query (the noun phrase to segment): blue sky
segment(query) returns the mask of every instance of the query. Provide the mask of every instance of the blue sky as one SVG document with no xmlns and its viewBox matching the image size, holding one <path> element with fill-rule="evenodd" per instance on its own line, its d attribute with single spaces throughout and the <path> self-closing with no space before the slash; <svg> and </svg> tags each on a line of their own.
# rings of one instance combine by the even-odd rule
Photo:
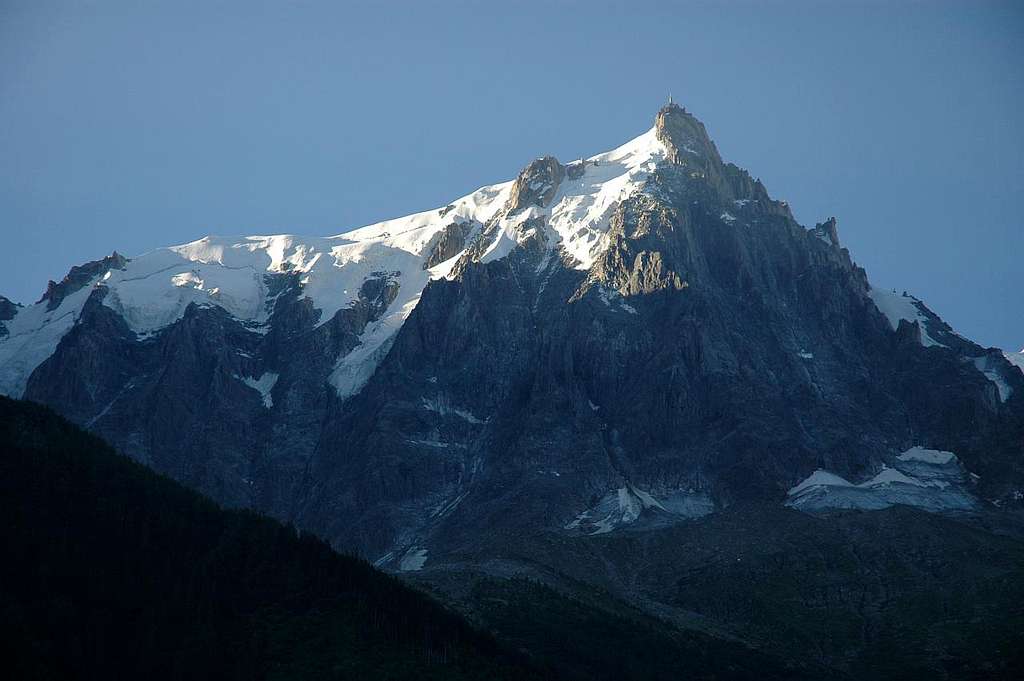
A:
<svg viewBox="0 0 1024 681">
<path fill-rule="evenodd" d="M 532 157 L 550 153 L 566 160 L 612 148 L 647 129 L 668 92 L 704 121 L 724 157 L 750 170 L 807 225 L 836 214 L 842 240 L 876 285 L 908 290 L 923 299 L 959 331 L 987 345 L 1018 349 L 1024 344 L 1024 228 L 1020 203 L 1024 163 L 1024 6 L 1020 3 L 668 3 L 542 2 L 441 3 L 65 2 L 6 0 L 0 11 L 0 293 L 23 302 L 37 300 L 49 278 L 59 279 L 71 265 L 118 250 L 129 255 L 211 234 L 294 233 L 324 235 L 443 204 L 481 185 L 512 178 Z"/>
</svg>

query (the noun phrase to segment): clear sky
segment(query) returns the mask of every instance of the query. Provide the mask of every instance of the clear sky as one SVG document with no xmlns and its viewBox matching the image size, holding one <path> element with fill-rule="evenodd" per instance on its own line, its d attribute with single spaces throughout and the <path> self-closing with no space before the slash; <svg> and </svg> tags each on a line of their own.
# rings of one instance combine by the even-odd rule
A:
<svg viewBox="0 0 1024 681">
<path fill-rule="evenodd" d="M 1021 185 L 1024 175 L 1024 3 L 808 3 L 698 4 L 645 2 L 315 3 L 0 0 L 0 293 L 22 302 L 37 300 L 49 278 L 58 279 L 74 264 L 118 251 L 129 255 L 211 234 L 334 234 L 368 223 L 442 205 L 482 185 L 510 179 L 533 157 L 552 153 L 564 161 L 612 148 L 647 129 L 668 92 L 704 121 L 724 157 L 750 170 L 807 225 L 836 214 L 842 240 L 875 284 L 917 294 L 962 333 L 984 344 L 1016 349 L 1024 345 L 1024 228 Z"/>
</svg>

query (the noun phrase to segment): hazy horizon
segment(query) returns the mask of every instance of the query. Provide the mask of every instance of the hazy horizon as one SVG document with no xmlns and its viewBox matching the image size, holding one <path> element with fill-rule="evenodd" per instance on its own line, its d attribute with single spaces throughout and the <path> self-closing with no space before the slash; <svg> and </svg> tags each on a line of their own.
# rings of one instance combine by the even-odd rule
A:
<svg viewBox="0 0 1024 681">
<path fill-rule="evenodd" d="M 1024 163 L 1024 138 L 1018 121 L 1024 106 L 1024 10 L 1012 3 L 912 4 L 733 3 L 727 4 L 520 3 L 513 6 L 452 3 L 349 7 L 330 4 L 11 2 L 0 8 L 0 215 L 5 247 L 0 263 L 0 293 L 25 304 L 39 299 L 48 279 L 60 279 L 70 266 L 117 251 L 128 256 L 212 234 L 336 234 L 377 221 L 438 207 L 481 186 L 511 179 L 531 158 L 552 153 L 564 162 L 613 148 L 644 132 L 669 93 L 704 122 L 723 156 L 762 179 L 773 197 L 787 201 L 805 227 L 837 215 L 841 240 L 875 285 L 914 293 L 962 334 L 980 343 L 1017 351 L 1024 343 L 1024 231 L 1017 199 Z"/>
</svg>

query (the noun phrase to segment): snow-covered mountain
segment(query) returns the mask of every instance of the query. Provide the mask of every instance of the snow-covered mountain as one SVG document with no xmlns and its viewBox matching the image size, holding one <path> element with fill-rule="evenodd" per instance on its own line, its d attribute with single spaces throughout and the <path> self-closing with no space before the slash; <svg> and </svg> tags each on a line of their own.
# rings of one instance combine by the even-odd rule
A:
<svg viewBox="0 0 1024 681">
<path fill-rule="evenodd" d="M 1024 504 L 1024 356 L 982 347 L 959 335 L 913 295 L 875 288 L 841 243 L 834 217 L 807 229 L 749 173 L 722 160 L 701 123 L 678 105 L 660 109 L 651 129 L 612 151 L 566 163 L 547 156 L 533 161 L 510 182 L 489 185 L 439 208 L 326 237 L 272 236 L 213 237 L 128 258 L 116 254 L 75 268 L 33 305 L 18 306 L 0 297 L 0 392 L 45 403 L 107 439 L 123 452 L 230 505 L 250 507 L 294 523 L 389 569 L 445 580 L 444 574 L 527 575 L 555 584 L 596 584 L 659 615 L 694 621 L 670 595 L 702 568 L 694 563 L 709 536 L 730 556 L 752 519 L 813 534 L 820 548 L 853 511 L 910 523 L 925 548 L 941 544 L 947 516 L 1011 520 Z M 788 545 L 774 550 L 798 562 L 805 557 Z M 935 522 L 899 514 L 909 506 Z"/>
<path fill-rule="evenodd" d="M 668 151 L 654 128 L 614 150 L 571 163 L 563 169 L 554 159 L 539 159 L 513 181 L 487 186 L 437 209 L 361 227 L 333 237 L 307 237 L 288 234 L 238 237 L 210 236 L 191 243 L 155 250 L 131 259 L 105 259 L 89 279 L 63 282 L 68 290 L 59 301 L 49 296 L 23 309 L 4 298 L 8 312 L 0 311 L 0 394 L 21 397 L 33 370 L 54 352 L 59 341 L 73 326 L 95 286 L 106 291 L 103 303 L 120 314 L 139 338 L 147 338 L 181 319 L 190 304 L 219 306 L 251 330 L 264 333 L 277 295 L 264 277 L 268 274 L 299 274 L 303 297 L 309 299 L 323 324 L 357 300 L 362 282 L 384 272 L 398 285 L 399 295 L 361 335 L 358 348 L 340 360 L 330 379 L 342 397 L 351 396 L 363 386 L 430 279 L 450 277 L 458 262 L 466 258 L 468 245 L 474 243 L 474 261 L 487 262 L 505 257 L 538 229 L 548 246 L 575 269 L 588 270 L 607 247 L 611 215 L 624 199 L 640 191 L 651 172 L 667 158 Z M 922 346 L 941 345 L 927 331 L 931 324 L 941 325 L 945 334 L 952 332 L 916 298 L 872 288 L 868 294 L 896 330 L 901 320 L 920 324 Z M 1010 362 L 1024 369 L 1024 351 L 1004 354 Z M 1006 392 L 1000 373 L 978 367 Z M 725 211 L 720 217 L 731 224 L 737 219 Z"/>
<path fill-rule="evenodd" d="M 62 300 L 46 296 L 36 304 L 12 310 L 3 322 L 7 332 L 0 344 L 0 394 L 21 397 L 32 371 L 54 352 L 60 340 L 74 326 L 94 288 L 104 291 L 103 304 L 118 313 L 141 340 L 150 337 L 181 319 L 189 305 L 220 307 L 250 330 L 265 334 L 279 291 L 268 281 L 267 274 L 298 274 L 304 300 L 308 299 L 318 314 L 318 324 L 324 324 L 357 300 L 362 283 L 383 273 L 398 286 L 398 294 L 384 313 L 361 333 L 359 347 L 340 359 L 330 379 L 342 397 L 354 394 L 369 377 L 398 328 L 413 309 L 429 279 L 448 277 L 473 243 L 475 261 L 486 262 L 504 257 L 535 231 L 522 225 L 537 225 L 545 241 L 576 268 L 586 270 L 605 247 L 611 214 L 623 199 L 637 191 L 666 152 L 654 128 L 615 150 L 574 162 L 564 169 L 553 159 L 539 159 L 515 181 L 486 186 L 443 207 L 351 230 L 334 237 L 306 237 L 287 234 L 267 236 L 209 236 L 191 243 L 155 250 L 131 259 L 118 258 L 85 265 L 94 276 L 65 281 Z M 557 181 L 534 169 L 548 162 L 567 178 Z"/>
<path fill-rule="evenodd" d="M 653 221 L 671 221 L 699 208 L 715 226 L 699 236 L 753 245 L 768 238 L 767 250 L 804 233 L 803 251 L 828 255 L 812 258 L 852 279 L 864 303 L 874 307 L 898 338 L 907 337 L 924 349 L 945 351 L 993 385 L 995 401 L 1005 403 L 1020 387 L 1017 356 L 983 349 L 960 337 L 915 297 L 872 288 L 840 247 L 834 218 L 806 231 L 796 228 L 787 205 L 769 199 L 760 183 L 721 159 L 701 124 L 677 106 L 663 108 L 653 128 L 614 150 L 564 165 L 549 156 L 532 161 L 513 181 L 486 186 L 440 208 L 355 229 L 333 237 L 267 236 L 211 237 L 127 259 L 117 254 L 73 269 L 62 283 L 52 282 L 40 302 L 20 308 L 4 300 L 0 334 L 0 393 L 75 403 L 70 412 L 100 431 L 146 382 L 142 375 L 105 385 L 77 363 L 67 368 L 84 384 L 69 392 L 65 374 L 59 387 L 47 384 L 45 365 L 55 363 L 60 345 L 98 313 L 116 321 L 117 337 L 140 353 L 163 344 L 186 319 L 212 310 L 247 341 L 229 349 L 231 392 L 250 391 L 262 411 L 289 411 L 289 405 L 343 401 L 358 394 L 374 374 L 432 280 L 466 281 L 467 272 L 498 262 L 531 261 L 529 276 L 536 280 L 534 312 L 548 283 L 560 277 L 578 280 L 560 301 L 563 306 L 593 295 L 613 316 L 634 316 L 628 323 L 658 323 L 637 311 L 636 301 L 665 288 L 693 298 L 692 286 L 704 284 L 698 275 L 729 264 L 712 262 L 729 243 L 700 245 L 692 234 L 680 241 L 686 266 L 675 273 L 666 258 L 679 227 L 652 229 Z M 660 501 L 632 483 L 610 488 L 592 511 L 614 506 L 615 525 L 633 521 L 645 507 L 665 512 L 667 503 L 702 512 L 714 506 L 707 491 L 664 486 Z M 799 324 L 788 332 L 783 354 L 822 393 L 812 374 L 831 363 L 844 361 L 834 347 L 817 347 L 822 333 L 800 333 Z M 291 355 L 295 334 L 319 338 L 311 344 L 318 360 L 306 363 Z M 749 359 L 730 353 L 718 356 L 719 368 L 741 368 Z M 132 437 L 128 451 L 147 461 L 145 438 Z M 778 258 L 749 251 L 733 264 L 734 276 L 743 276 L 743 257 Z M 793 264 L 774 262 L 772 277 L 790 276 Z M 485 303 L 495 313 L 510 301 L 498 297 Z M 581 510 L 568 525 L 583 524 L 591 511 Z M 750 281 L 739 283 L 762 296 L 769 292 Z M 235 482 L 252 483 L 253 475 L 237 470 Z M 234 502 L 253 503 L 244 488 Z M 591 413 L 602 417 L 598 403 L 588 399 Z M 771 237 L 780 222 L 786 238 Z M 424 404 L 448 398 L 423 396 Z M 452 406 L 446 414 L 471 413 Z M 409 441 L 442 444 L 429 437 Z M 92 357 L 89 369 L 104 362 Z M 274 430 L 288 429 L 287 419 Z"/>
<path fill-rule="evenodd" d="M 864 378 L 845 372 L 875 335 L 907 339 L 932 356 L 953 358 L 994 403 L 1004 404 L 1022 387 L 1017 356 L 984 349 L 960 337 L 915 297 L 874 288 L 841 247 L 834 218 L 806 230 L 796 225 L 787 205 L 770 199 L 760 182 L 720 158 L 701 123 L 674 104 L 661 110 L 653 128 L 614 150 L 565 164 L 546 156 L 531 163 L 512 181 L 485 186 L 440 208 L 355 229 L 332 237 L 270 236 L 210 237 L 126 259 L 118 254 L 74 268 L 61 283 L 51 282 L 41 301 L 21 308 L 4 299 L 0 311 L 0 393 L 47 401 L 114 440 L 131 455 L 155 464 L 166 455 L 177 467 L 186 458 L 185 478 L 231 503 L 260 506 L 268 484 L 260 479 L 290 459 L 293 478 L 326 446 L 314 433 L 292 434 L 297 422 L 322 428 L 356 407 L 338 407 L 359 394 L 381 366 L 431 282 L 450 281 L 464 289 L 480 273 L 522 268 L 513 291 L 493 294 L 476 314 L 499 316 L 528 290 L 531 321 L 509 316 L 502 323 L 538 326 L 545 313 L 598 300 L 602 317 L 639 328 L 666 323 L 665 314 L 644 314 L 641 303 L 663 290 L 688 303 L 738 286 L 747 317 L 760 318 L 773 306 L 789 321 L 759 341 L 746 322 L 736 322 L 750 349 L 738 352 L 731 340 L 699 357 L 711 375 L 762 372 L 769 388 L 796 379 L 821 400 L 848 393 Z M 642 512 L 692 518 L 716 508 L 705 474 L 690 469 L 684 482 L 613 480 L 592 503 L 573 510 L 565 526 L 605 530 L 635 521 Z M 154 440 L 155 433 L 130 416 L 140 402 L 160 395 L 192 415 L 196 399 L 233 415 L 215 436 L 203 435 L 199 451 L 240 452 L 214 473 L 189 437 Z M 475 406 L 432 388 L 413 402 L 449 405 L 433 414 L 444 421 L 455 415 L 472 428 L 492 425 L 497 405 Z M 716 323 L 730 324 L 736 300 L 716 300 L 719 307 L 698 333 L 702 339 Z M 451 346 L 452 330 L 415 331 L 432 351 Z M 436 427 L 402 441 L 435 448 L 450 447 Z M 585 410 L 598 423 L 610 414 L 605 395 L 594 395 Z M 921 444 L 904 436 L 887 451 L 874 444 L 876 466 L 891 461 L 899 446 Z M 199 376 L 181 375 L 179 390 L 168 387 L 185 351 Z M 821 280 L 816 291 L 801 291 L 802 279 L 813 269 Z M 834 336 L 837 331 L 858 343 L 851 358 Z M 262 449 L 275 442 L 278 455 L 242 456 L 241 451 Z M 460 334 L 473 333 L 482 319 L 457 321 Z M 863 319 L 869 305 L 887 325 Z M 196 339 L 179 337 L 197 319 Z M 293 505 L 289 492 L 269 505 Z M 196 413 L 186 419 L 192 431 L 203 419 Z M 199 351 L 196 345 L 215 337 L 217 343 Z M 776 483 L 787 490 L 793 479 Z"/>
</svg>

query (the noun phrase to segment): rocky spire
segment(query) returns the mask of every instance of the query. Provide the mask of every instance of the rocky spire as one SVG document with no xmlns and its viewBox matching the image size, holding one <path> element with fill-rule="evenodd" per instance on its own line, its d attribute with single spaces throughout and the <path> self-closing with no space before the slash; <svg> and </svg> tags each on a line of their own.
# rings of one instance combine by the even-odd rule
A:
<svg viewBox="0 0 1024 681">
<path fill-rule="evenodd" d="M 825 222 L 816 224 L 814 231 L 815 235 L 835 247 L 839 247 L 840 244 L 838 235 L 837 224 L 837 220 L 834 216 L 827 219 Z"/>
<path fill-rule="evenodd" d="M 655 122 L 657 138 L 665 145 L 669 152 L 669 157 L 672 162 L 678 164 L 695 164 L 701 166 L 712 164 L 721 167 L 722 161 L 714 144 L 710 139 L 703 124 L 679 105 L 673 102 L 670 95 L 669 102 L 658 111 Z"/>
</svg>

